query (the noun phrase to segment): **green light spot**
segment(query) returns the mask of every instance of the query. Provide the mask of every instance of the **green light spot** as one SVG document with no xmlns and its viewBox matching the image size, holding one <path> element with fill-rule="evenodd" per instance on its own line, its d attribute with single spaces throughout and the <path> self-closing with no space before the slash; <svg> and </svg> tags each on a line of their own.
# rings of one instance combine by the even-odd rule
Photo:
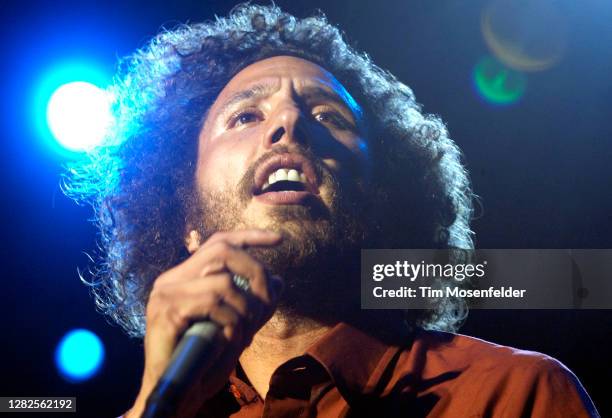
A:
<svg viewBox="0 0 612 418">
<path fill-rule="evenodd" d="M 516 102 L 524 95 L 526 88 L 526 77 L 521 73 L 507 68 L 502 64 L 496 60 L 490 57 L 485 57 L 479 61 L 475 67 L 473 76 L 475 85 L 478 92 L 485 100 L 491 103 L 501 105 L 508 105 Z"/>
</svg>

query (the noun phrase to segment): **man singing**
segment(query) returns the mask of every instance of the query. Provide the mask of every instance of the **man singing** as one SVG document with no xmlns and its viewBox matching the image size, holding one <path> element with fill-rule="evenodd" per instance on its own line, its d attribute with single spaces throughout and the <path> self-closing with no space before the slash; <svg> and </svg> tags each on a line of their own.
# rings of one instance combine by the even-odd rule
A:
<svg viewBox="0 0 612 418">
<path fill-rule="evenodd" d="M 202 372 L 178 406 L 176 417 L 592 417 L 598 414 L 576 377 L 559 362 L 543 354 L 519 350 L 452 333 L 466 316 L 463 302 L 446 300 L 430 311 L 361 311 L 358 285 L 361 248 L 472 248 L 470 223 L 472 193 L 458 150 L 439 118 L 422 114 L 410 89 L 346 44 L 339 31 L 321 16 L 299 20 L 275 7 L 246 5 L 236 8 L 229 17 L 161 33 L 126 61 L 114 87 L 116 123 L 105 147 L 92 152 L 88 161 L 72 168 L 68 192 L 93 204 L 104 250 L 94 286 L 98 304 L 133 336 L 144 336 L 145 365 L 140 392 L 126 417 L 140 417 L 150 394 L 166 368 L 177 343 L 190 324 L 204 318 L 219 325 L 224 338 L 215 346 L 213 365 Z M 240 290 L 233 277 L 248 279 L 249 291 Z"/>
</svg>

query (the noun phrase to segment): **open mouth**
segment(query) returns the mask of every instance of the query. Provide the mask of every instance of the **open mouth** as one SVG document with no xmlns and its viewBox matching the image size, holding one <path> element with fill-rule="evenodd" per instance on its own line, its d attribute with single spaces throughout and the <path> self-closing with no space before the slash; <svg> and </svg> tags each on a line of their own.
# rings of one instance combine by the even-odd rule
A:
<svg viewBox="0 0 612 418">
<path fill-rule="evenodd" d="M 255 186 L 253 192 L 255 197 L 268 203 L 288 204 L 295 203 L 299 203 L 306 197 L 318 194 L 318 185 L 316 173 L 312 164 L 305 158 L 298 154 L 282 154 L 273 157 L 261 166 L 255 173 Z"/>
<path fill-rule="evenodd" d="M 285 191 L 305 191 L 307 184 L 306 176 L 301 172 L 295 169 L 288 169 L 280 168 L 269 175 L 268 180 L 263 185 L 261 189 L 261 193 Z"/>
</svg>

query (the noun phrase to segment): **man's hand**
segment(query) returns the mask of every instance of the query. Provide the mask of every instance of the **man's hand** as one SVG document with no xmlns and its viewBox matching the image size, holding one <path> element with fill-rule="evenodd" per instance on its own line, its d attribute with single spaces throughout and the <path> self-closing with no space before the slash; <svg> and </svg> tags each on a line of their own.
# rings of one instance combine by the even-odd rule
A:
<svg viewBox="0 0 612 418">
<path fill-rule="evenodd" d="M 264 247 L 278 245 L 282 236 L 274 232 L 259 230 L 243 230 L 245 231 L 220 232 L 213 235 L 187 260 L 159 276 L 154 283 L 146 309 L 145 366 L 141 388 L 133 408 L 126 414 L 125 418 L 140 417 L 149 394 L 165 370 L 178 340 L 193 321 L 207 317 L 221 326 L 227 343 L 219 351 L 213 367 L 205 371 L 205 375 L 186 397 L 185 405 L 181 407 L 180 416 L 184 417 L 195 414 L 201 403 L 215 394 L 223 387 L 243 350 L 249 345 L 254 335 L 270 318 L 275 310 L 282 283 L 281 279 L 267 274 L 262 264 L 244 250 L 252 246 Z M 249 295 L 242 291 L 235 285 L 232 276 L 236 274 L 248 278 L 250 286 Z"/>
</svg>

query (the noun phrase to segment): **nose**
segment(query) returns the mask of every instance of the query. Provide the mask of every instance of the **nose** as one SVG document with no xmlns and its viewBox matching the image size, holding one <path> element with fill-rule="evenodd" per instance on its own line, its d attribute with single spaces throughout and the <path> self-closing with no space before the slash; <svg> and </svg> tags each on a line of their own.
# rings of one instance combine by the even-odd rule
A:
<svg viewBox="0 0 612 418">
<path fill-rule="evenodd" d="M 307 145 L 307 130 L 303 118 L 302 111 L 296 105 L 286 105 L 276 111 L 269 120 L 269 126 L 263 138 L 263 144 L 265 148 L 270 148 L 276 144 L 283 144 L 288 145 L 292 143 L 298 143 L 302 145 Z"/>
</svg>

